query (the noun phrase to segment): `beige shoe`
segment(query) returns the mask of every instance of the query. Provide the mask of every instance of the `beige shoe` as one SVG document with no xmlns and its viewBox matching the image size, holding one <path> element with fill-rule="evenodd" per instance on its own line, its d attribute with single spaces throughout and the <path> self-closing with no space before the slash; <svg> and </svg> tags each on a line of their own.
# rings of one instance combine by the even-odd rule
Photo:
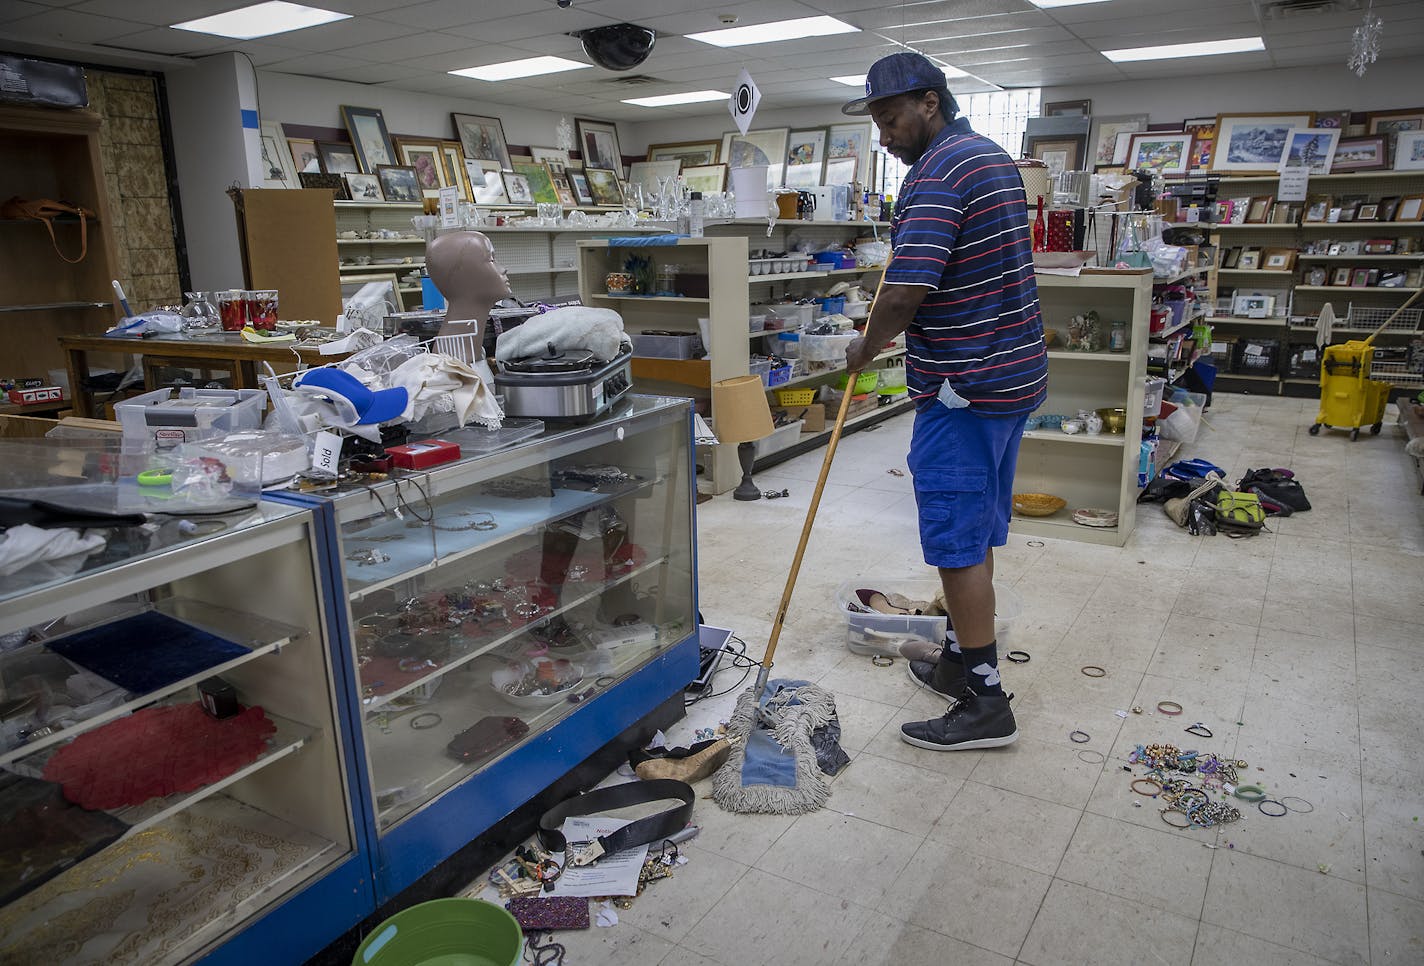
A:
<svg viewBox="0 0 1424 966">
<path fill-rule="evenodd" d="M 694 754 L 684 758 L 656 758 L 639 763 L 634 769 L 636 775 L 642 780 L 673 779 L 691 783 L 710 776 L 725 763 L 730 754 L 731 744 L 726 738 L 716 740 Z"/>
</svg>

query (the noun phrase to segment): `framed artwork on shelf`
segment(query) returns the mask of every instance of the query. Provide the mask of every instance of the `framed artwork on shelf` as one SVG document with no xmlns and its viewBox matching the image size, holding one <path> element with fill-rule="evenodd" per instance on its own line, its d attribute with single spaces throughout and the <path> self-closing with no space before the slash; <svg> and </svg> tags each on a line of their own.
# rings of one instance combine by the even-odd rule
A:
<svg viewBox="0 0 1424 966">
<path fill-rule="evenodd" d="M 1270 317 L 1274 309 L 1276 300 L 1274 296 L 1255 294 L 1236 295 L 1233 300 L 1233 315 L 1244 318 L 1255 319 L 1264 319 Z"/>
<path fill-rule="evenodd" d="M 288 138 L 287 142 L 295 173 L 299 174 L 303 172 L 318 172 L 322 171 L 320 155 L 317 150 L 314 140 L 298 138 Z"/>
<path fill-rule="evenodd" d="M 1274 196 L 1263 196 L 1251 196 L 1248 206 L 1245 223 L 1250 224 L 1263 224 L 1268 223 L 1270 210 L 1274 202 Z"/>
<path fill-rule="evenodd" d="M 323 171 L 336 174 L 361 173 L 359 162 L 354 148 L 351 144 L 318 141 L 315 146 L 321 161 Z"/>
<path fill-rule="evenodd" d="M 1345 110 L 1343 111 L 1336 111 L 1316 112 L 1314 124 L 1317 129 L 1330 129 L 1339 131 L 1343 134 L 1350 125 L 1351 119 L 1351 111 Z"/>
<path fill-rule="evenodd" d="M 1357 210 L 1355 221 L 1374 221 L 1378 220 L 1380 207 L 1378 203 L 1362 203 Z"/>
<path fill-rule="evenodd" d="M 1424 195 L 1403 196 L 1399 204 L 1394 220 L 1400 222 L 1414 222 L 1424 220 Z"/>
<path fill-rule="evenodd" d="M 441 140 L 440 145 L 441 156 L 447 185 L 458 187 L 466 200 L 473 201 L 473 196 L 468 182 L 461 145 L 457 140 Z"/>
<path fill-rule="evenodd" d="M 1325 286 L 1328 282 L 1328 273 L 1326 269 L 1322 267 L 1315 267 L 1304 275 L 1305 284 L 1313 286 Z"/>
<path fill-rule="evenodd" d="M 344 177 L 351 200 L 370 202 L 382 202 L 386 200 L 377 175 L 352 172 L 347 172 Z"/>
<path fill-rule="evenodd" d="M 1370 269 L 1366 268 L 1354 268 L 1351 273 L 1350 284 L 1351 287 L 1367 287 L 1370 282 Z"/>
<path fill-rule="evenodd" d="M 567 208 L 577 207 L 578 203 L 568 183 L 567 173 L 563 175 L 551 174 L 552 183 L 560 204 Z"/>
<path fill-rule="evenodd" d="M 682 162 L 675 160 L 666 160 L 662 161 L 647 161 L 633 162 L 630 166 L 630 174 L 624 189 L 632 195 L 635 188 L 641 187 L 645 201 L 654 197 L 659 192 L 659 180 L 663 178 L 675 179 L 680 171 Z"/>
<path fill-rule="evenodd" d="M 1216 117 L 1184 119 L 1181 130 L 1193 135 L 1191 169 L 1205 169 L 1209 167 L 1216 135 Z"/>
<path fill-rule="evenodd" d="M 616 173 L 610 169 L 584 168 L 593 202 L 600 206 L 617 207 L 624 205 L 624 196 L 621 183 Z"/>
<path fill-rule="evenodd" d="M 1394 170 L 1405 171 L 1424 170 L 1424 131 L 1400 132 L 1396 137 L 1395 145 Z"/>
<path fill-rule="evenodd" d="M 559 204 L 558 194 L 554 187 L 552 174 L 546 163 L 533 161 L 527 162 L 513 161 L 510 169 L 516 174 L 523 176 L 528 186 L 532 204 Z"/>
<path fill-rule="evenodd" d="M 1314 115 L 1310 112 L 1294 114 L 1218 114 L 1216 144 L 1213 154 L 1211 170 L 1222 173 L 1245 174 L 1272 174 L 1278 171 L 1286 149 L 1291 129 L 1311 129 Z"/>
<path fill-rule="evenodd" d="M 576 118 L 577 137 L 585 169 L 594 168 L 622 172 L 622 155 L 616 125 L 611 122 L 580 118 Z"/>
<path fill-rule="evenodd" d="M 439 140 L 434 140 L 399 138 L 397 144 L 402 165 L 412 167 L 417 173 L 417 180 L 420 188 L 424 191 L 431 191 L 447 185 L 445 166 Z"/>
<path fill-rule="evenodd" d="M 1297 256 L 1297 250 L 1288 248 L 1266 248 L 1262 254 L 1262 269 L 1268 271 L 1290 271 L 1294 269 Z"/>
<path fill-rule="evenodd" d="M 1329 173 L 1341 132 L 1337 129 L 1311 128 L 1307 129 L 1293 129 L 1288 133 L 1287 145 L 1281 163 L 1281 170 L 1295 166 L 1304 166 L 1313 176 Z"/>
<path fill-rule="evenodd" d="M 1186 174 L 1192 162 L 1192 151 L 1193 135 L 1185 132 L 1165 133 L 1140 133 L 1131 135 L 1126 165 L 1129 170 L 1145 169 L 1158 172 L 1164 175 L 1179 175 Z"/>
<path fill-rule="evenodd" d="M 335 200 L 350 200 L 347 190 L 346 182 L 341 174 L 322 172 L 302 172 L 298 175 L 301 188 L 319 189 L 323 188 L 333 190 Z"/>
<path fill-rule="evenodd" d="M 385 199 L 390 202 L 421 203 L 423 196 L 415 169 L 409 166 L 381 165 L 376 171 Z"/>
<path fill-rule="evenodd" d="M 464 162 L 467 180 L 471 189 L 475 204 L 496 205 L 508 204 L 508 198 L 504 185 L 501 170 L 497 162 L 466 158 Z"/>
<path fill-rule="evenodd" d="M 464 156 L 469 159 L 495 162 L 502 171 L 509 168 L 510 159 L 501 120 L 496 117 L 471 115 L 451 112 L 451 116 L 456 138 L 461 144 Z"/>
<path fill-rule="evenodd" d="M 828 185 L 848 185 L 854 182 L 859 165 L 859 159 L 853 156 L 827 159 L 825 168 L 824 183 Z"/>
<path fill-rule="evenodd" d="M 1047 117 L 1066 116 L 1086 116 L 1091 115 L 1091 99 L 1086 99 L 1068 101 L 1046 102 L 1041 105 L 1041 116 Z"/>
<path fill-rule="evenodd" d="M 720 141 L 687 141 L 650 144 L 647 149 L 647 161 L 660 161 L 677 160 L 682 164 L 683 168 L 716 164 L 720 159 Z"/>
<path fill-rule="evenodd" d="M 502 175 L 509 205 L 529 207 L 535 204 L 530 184 L 524 175 L 511 171 L 503 171 Z"/>
<path fill-rule="evenodd" d="M 1330 285 L 1337 286 L 1349 286 L 1351 270 L 1347 267 L 1338 267 L 1334 270 Z"/>
<path fill-rule="evenodd" d="M 572 164 L 569 152 L 562 149 L 530 146 L 530 153 L 534 161 L 547 163 L 551 175 L 562 176 Z"/>
<path fill-rule="evenodd" d="M 1384 221 L 1393 221 L 1395 217 L 1400 204 L 1401 198 L 1398 196 L 1388 196 L 1381 199 L 1379 203 L 1379 220 Z"/>
<path fill-rule="evenodd" d="M 1224 250 L 1222 256 L 1222 262 L 1221 267 L 1224 269 L 1234 269 L 1238 268 L 1242 250 L 1240 247 L 1232 247 Z"/>
<path fill-rule="evenodd" d="M 1372 134 L 1359 137 L 1341 138 L 1338 144 L 1330 173 L 1337 173 L 1388 169 L 1390 165 L 1387 145 L 1389 136 L 1383 134 Z"/>
<path fill-rule="evenodd" d="M 595 203 L 591 192 L 586 173 L 577 171 L 569 171 L 567 175 L 570 187 L 578 205 L 583 206 L 590 206 Z"/>
<path fill-rule="evenodd" d="M 1387 255 L 1395 253 L 1395 239 L 1373 239 L 1368 240 L 1364 243 L 1363 254 Z"/>
<path fill-rule="evenodd" d="M 771 190 L 781 185 L 790 131 L 789 127 L 748 131 L 744 136 L 738 130 L 724 133 L 721 148 L 721 156 L 730 169 L 767 165 L 767 188 Z"/>
<path fill-rule="evenodd" d="M 1088 159 L 1093 167 L 1121 165 L 1125 163 L 1129 139 L 1124 137 L 1119 143 L 1119 136 L 1146 131 L 1148 123 L 1148 114 L 1137 115 L 1093 116 L 1088 142 L 1090 150 Z"/>
<path fill-rule="evenodd" d="M 393 272 L 343 275 L 340 280 L 340 290 L 342 307 L 344 312 L 351 299 L 359 293 L 363 295 L 361 304 L 374 304 L 377 299 L 386 302 L 396 311 L 404 311 L 397 275 Z"/>
<path fill-rule="evenodd" d="M 821 184 L 826 156 L 827 131 L 823 129 L 791 131 L 789 138 L 784 181 L 785 187 L 800 188 L 812 188 Z"/>
<path fill-rule="evenodd" d="M 1328 195 L 1310 195 L 1307 201 L 1303 221 L 1307 223 L 1324 223 L 1328 213 L 1333 203 L 1333 198 Z"/>
<path fill-rule="evenodd" d="M 1081 136 L 1043 135 L 1026 137 L 1026 149 L 1029 156 L 1045 163 L 1048 167 L 1051 180 L 1066 171 L 1080 170 L 1086 141 Z"/>
<path fill-rule="evenodd" d="M 1261 253 L 1259 249 L 1253 248 L 1245 248 L 1242 252 L 1237 267 L 1241 270 L 1258 270 L 1260 266 Z"/>
<path fill-rule="evenodd" d="M 681 173 L 690 190 L 699 191 L 705 194 L 725 191 L 727 168 L 726 164 L 708 164 L 710 165 L 684 166 Z"/>
<path fill-rule="evenodd" d="M 266 122 L 261 125 L 260 132 L 261 157 L 264 170 L 263 188 L 298 188 L 297 170 L 291 153 L 284 142 L 279 125 L 274 122 Z"/>
<path fill-rule="evenodd" d="M 1370 112 L 1366 115 L 1366 134 L 1375 134 L 1396 135 L 1409 132 L 1424 131 L 1424 107 L 1408 109 L 1399 109 Z"/>
<path fill-rule="evenodd" d="M 381 109 L 342 105 L 340 111 L 358 160 L 361 173 L 376 173 L 381 165 L 397 165 L 398 158 Z"/>
<path fill-rule="evenodd" d="M 831 125 L 828 130 L 826 157 L 828 164 L 838 159 L 856 158 L 856 163 L 854 180 L 864 186 L 869 183 L 870 171 L 870 160 L 874 152 L 874 136 L 872 122 L 846 123 Z M 850 181 L 838 180 L 827 184 L 848 184 Z"/>
</svg>

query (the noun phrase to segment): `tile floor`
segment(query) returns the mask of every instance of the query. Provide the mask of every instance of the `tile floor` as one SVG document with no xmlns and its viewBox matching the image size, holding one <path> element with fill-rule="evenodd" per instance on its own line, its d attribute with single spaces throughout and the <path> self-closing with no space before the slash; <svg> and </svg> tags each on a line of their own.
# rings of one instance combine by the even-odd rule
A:
<svg viewBox="0 0 1424 966">
<path fill-rule="evenodd" d="M 908 682 L 903 661 L 883 670 L 848 652 L 832 594 L 842 579 L 866 574 L 882 585 L 928 573 L 918 553 L 911 479 L 886 472 L 903 466 L 911 419 L 906 415 L 846 439 L 837 455 L 777 657 L 777 674 L 815 680 L 835 691 L 852 764 L 836 778 L 827 808 L 798 818 L 727 814 L 702 793 L 694 818 L 703 828 L 674 878 L 656 883 L 614 927 L 560 935 L 570 963 L 680 966 L 998 964 L 1424 964 L 1424 800 L 1418 725 L 1424 710 L 1424 498 L 1391 423 L 1380 438 L 1306 435 L 1315 401 L 1220 395 L 1199 441 L 1185 451 L 1227 467 L 1233 480 L 1249 467 L 1290 466 L 1303 481 L 1314 508 L 1251 540 L 1189 537 L 1153 506 L 1143 507 L 1132 539 L 1123 550 L 1014 535 L 996 557 L 998 578 L 1023 596 L 1026 611 L 1011 629 L 1012 646 L 1032 653 L 1031 664 L 1005 666 L 1022 737 L 1008 749 L 957 754 L 918 750 L 898 740 L 900 722 L 942 714 L 943 704 Z M 790 499 L 742 504 L 723 496 L 699 508 L 700 596 L 706 620 L 735 629 L 760 656 L 823 454 L 817 451 L 758 476 L 759 485 L 791 490 Z M 1315 811 L 1272 820 L 1248 808 L 1243 821 L 1215 830 L 1171 831 L 1151 803 L 1130 793 L 1123 760 L 1134 745 L 1158 739 L 1249 760 L 1253 780 L 1312 803 Z M 725 717 L 736 694 L 696 705 L 670 735 L 675 741 Z M 1181 701 L 1185 716 L 1116 716 L 1114 710 Z M 1191 739 L 1181 729 L 1199 718 L 1214 730 L 1215 739 Z M 1101 765 L 1077 759 L 1081 747 L 1109 756 Z M 1094 681 L 1078 671 L 1091 662 L 1110 671 Z M 1067 742 L 1074 727 L 1092 735 L 1083 747 Z"/>
</svg>

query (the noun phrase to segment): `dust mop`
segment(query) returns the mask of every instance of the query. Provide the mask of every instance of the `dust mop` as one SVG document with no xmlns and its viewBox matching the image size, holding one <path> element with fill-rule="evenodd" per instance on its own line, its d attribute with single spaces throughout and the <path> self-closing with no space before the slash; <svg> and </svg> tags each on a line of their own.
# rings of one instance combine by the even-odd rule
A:
<svg viewBox="0 0 1424 966">
<path fill-rule="evenodd" d="M 850 760 L 839 744 L 840 729 L 833 693 L 810 682 L 786 679 L 770 679 L 774 655 L 829 472 L 843 429 L 858 372 L 848 372 L 846 386 L 768 641 L 754 685 L 740 696 L 727 728 L 734 745 L 728 761 L 713 775 L 713 799 L 725 810 L 744 813 L 799 814 L 819 809 L 830 795 L 826 776 L 838 773 Z M 885 277 L 883 271 L 876 297 Z"/>
</svg>

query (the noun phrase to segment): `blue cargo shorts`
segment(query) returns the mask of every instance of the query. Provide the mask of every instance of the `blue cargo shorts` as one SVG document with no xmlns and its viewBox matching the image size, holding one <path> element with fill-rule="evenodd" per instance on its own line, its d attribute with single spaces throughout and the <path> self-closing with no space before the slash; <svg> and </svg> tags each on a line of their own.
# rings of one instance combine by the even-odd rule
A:
<svg viewBox="0 0 1424 966">
<path fill-rule="evenodd" d="M 917 409 L 908 460 L 917 501 L 920 536 L 925 563 L 938 568 L 963 568 L 985 561 L 989 548 L 1007 543 L 1016 461 L 1026 416 L 988 416 L 976 414 L 966 408 L 950 409 L 935 399 Z"/>
</svg>

